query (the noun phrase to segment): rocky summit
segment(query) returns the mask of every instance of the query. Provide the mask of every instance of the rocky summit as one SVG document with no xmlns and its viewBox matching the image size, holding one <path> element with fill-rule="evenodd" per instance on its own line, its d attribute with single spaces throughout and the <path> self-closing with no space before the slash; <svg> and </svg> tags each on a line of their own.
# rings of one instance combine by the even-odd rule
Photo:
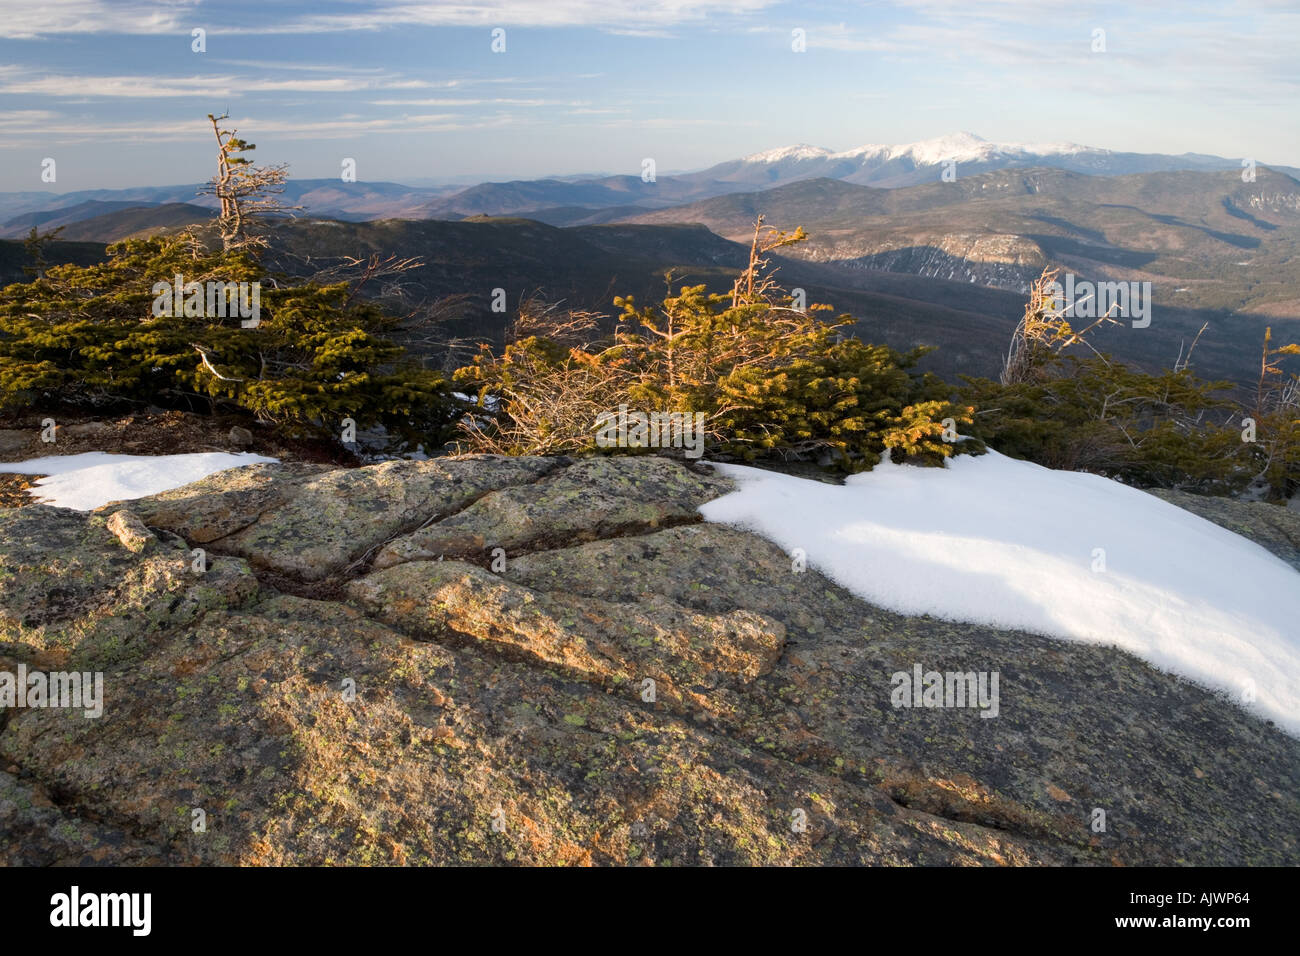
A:
<svg viewBox="0 0 1300 956">
<path fill-rule="evenodd" d="M 0 509 L 0 672 L 103 674 L 102 715 L 35 704 L 0 709 L 0 862 L 11 864 L 1101 864 L 1295 864 L 1300 861 L 1300 742 L 1224 699 L 1117 650 L 924 617 L 904 617 L 867 604 L 752 533 L 700 521 L 698 507 L 731 487 L 707 468 L 654 457 L 571 459 L 476 456 L 356 467 L 266 463 L 224 472 L 173 491 L 84 513 L 41 505 Z M 997 717 L 979 708 L 894 707 L 891 675 L 923 670 L 998 673 Z M 1300 514 L 1239 503 L 1203 513 L 1296 562 Z"/>
</svg>

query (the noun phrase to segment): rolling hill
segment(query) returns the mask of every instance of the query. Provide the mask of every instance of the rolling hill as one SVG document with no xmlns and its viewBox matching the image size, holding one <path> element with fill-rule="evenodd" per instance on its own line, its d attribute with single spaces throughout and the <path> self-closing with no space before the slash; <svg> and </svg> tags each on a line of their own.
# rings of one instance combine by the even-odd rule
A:
<svg viewBox="0 0 1300 956">
<path fill-rule="evenodd" d="M 674 285 L 702 282 L 723 292 L 744 262 L 753 220 L 761 212 L 771 224 L 808 229 L 811 241 L 778 259 L 781 282 L 858 319 L 856 330 L 865 338 L 904 348 L 924 344 L 940 346 L 926 365 L 943 374 L 993 375 L 1023 306 L 1025 285 L 1049 263 L 1087 278 L 1152 283 L 1155 312 L 1150 328 L 1110 327 L 1097 334 L 1098 346 L 1146 367 L 1167 367 L 1206 323 L 1195 361 L 1203 374 L 1248 382 L 1256 371 L 1263 326 L 1300 320 L 1300 183 L 1285 174 L 1261 168 L 1254 183 L 1243 183 L 1238 172 L 1164 172 L 1099 178 L 1056 168 L 1004 170 L 898 189 L 884 189 L 823 178 L 803 180 L 759 192 L 735 193 L 654 211 L 626 205 L 592 213 L 571 205 L 555 225 L 529 218 L 472 217 L 453 221 L 398 218 L 362 222 L 309 217 L 284 223 L 274 248 L 276 268 L 305 275 L 358 255 L 419 257 L 425 264 L 381 292 L 403 292 L 402 311 L 448 296 L 464 297 L 447 333 L 498 340 L 518 302 L 531 296 L 614 315 L 613 296 L 629 294 L 644 302 L 663 296 L 665 270 L 674 270 Z M 64 237 L 109 240 L 204 218 L 203 207 L 171 204 L 102 213 L 69 225 Z M 22 244 L 13 242 L 2 278 L 21 279 Z M 505 289 L 510 311 L 503 315 L 490 310 L 493 289 Z M 603 211 L 618 221 L 598 221 Z"/>
<path fill-rule="evenodd" d="M 48 244 L 44 256 L 51 265 L 70 263 L 80 265 L 89 265 L 103 260 L 105 256 L 105 247 L 103 243 L 87 242 L 56 241 Z M 33 264 L 22 241 L 0 239 L 0 286 L 18 282 L 30 281 L 30 277 L 24 272 L 24 268 Z"/>
<path fill-rule="evenodd" d="M 59 239 L 108 243 L 134 236 L 147 235 L 160 231 L 208 221 L 214 217 L 215 210 L 187 203 L 167 203 L 148 207 L 137 207 L 78 220 L 64 227 Z"/>
<path fill-rule="evenodd" d="M 498 341 L 520 301 L 533 297 L 606 314 L 612 327 L 615 295 L 631 295 L 641 302 L 657 301 L 665 293 L 664 272 L 673 270 L 673 287 L 705 283 L 712 291 L 725 292 L 746 260 L 749 245 L 724 239 L 698 224 L 614 224 L 559 228 L 532 220 L 487 218 L 453 222 L 398 220 L 364 223 L 298 220 L 284 226 L 276 245 L 278 267 L 303 275 L 334 264 L 344 255 L 418 256 L 426 264 L 402 277 L 403 300 L 389 302 L 396 311 L 418 312 L 418 305 L 447 296 L 465 295 L 458 320 L 447 323 L 446 333 Z M 804 288 L 809 302 L 822 302 L 857 319 L 853 330 L 863 338 L 906 349 L 921 345 L 938 346 L 923 366 L 951 378 L 959 374 L 994 375 L 1025 302 L 1023 292 L 916 274 L 844 268 L 842 264 L 779 256 L 774 259 L 784 286 Z M 1102 331 L 1095 340 L 1119 357 L 1149 367 L 1167 367 L 1205 322 L 1211 323 L 1197 350 L 1197 366 L 1207 375 L 1247 382 L 1256 366 L 1263 319 L 1216 310 L 1171 306 L 1162 308 L 1151 328 L 1112 327 Z M 493 313 L 490 305 L 494 288 L 506 290 L 507 314 Z"/>
<path fill-rule="evenodd" d="M 1152 281 L 1155 301 L 1190 308 L 1224 309 L 1300 319 L 1300 182 L 1285 174 L 1260 167 L 1255 182 L 1245 183 L 1233 172 L 1172 172 L 1098 178 L 1055 169 L 1005 170 L 947 182 L 886 191 L 827 179 L 809 180 L 756 193 L 736 194 L 628 217 L 626 221 L 643 224 L 696 223 L 737 242 L 749 236 L 757 214 L 782 227 L 804 226 L 812 239 L 792 254 L 849 269 L 911 273 L 1021 291 L 1049 263 L 1092 279 Z"/>
<path fill-rule="evenodd" d="M 304 215 L 351 220 L 364 220 L 397 217 L 423 217 L 422 208 L 446 194 L 461 191 L 461 187 L 412 187 L 394 183 L 378 182 L 344 183 L 337 179 L 289 179 L 280 198 L 289 206 L 302 206 Z M 201 184 L 184 184 L 173 186 L 78 191 L 60 194 L 49 192 L 0 193 L 0 223 L 19 225 L 18 218 L 50 214 L 40 224 L 52 219 L 67 223 L 97 216 L 108 211 L 102 204 L 113 203 L 122 208 L 180 203 L 215 209 L 218 205 L 212 196 L 200 194 Z M 33 221 L 21 230 L 26 233 Z"/>
<path fill-rule="evenodd" d="M 806 145 L 778 148 L 723 162 L 703 170 L 660 174 L 647 183 L 637 168 L 624 175 L 556 176 L 536 180 L 412 186 L 388 182 L 344 182 L 334 179 L 290 179 L 282 196 L 289 205 L 302 207 L 305 216 L 358 221 L 391 218 L 457 219 L 475 216 L 527 216 L 557 225 L 593 224 L 627 216 L 623 207 L 653 210 L 735 193 L 750 193 L 818 178 L 891 189 L 937 183 L 950 162 L 959 181 L 1002 170 L 1052 169 L 1100 178 L 1144 173 L 1183 171 L 1240 171 L 1243 160 L 1198 154 L 1171 155 L 1118 152 L 1073 144 L 1020 145 L 991 143 L 967 132 L 909 144 L 864 146 L 838 152 Z M 0 222 L 77 206 L 87 202 L 149 204 L 184 203 L 213 206 L 211 196 L 197 197 L 198 184 L 118 190 L 90 190 L 64 194 L 34 192 L 0 193 Z M 1300 177 L 1300 169 L 1273 165 L 1276 171 Z"/>
</svg>

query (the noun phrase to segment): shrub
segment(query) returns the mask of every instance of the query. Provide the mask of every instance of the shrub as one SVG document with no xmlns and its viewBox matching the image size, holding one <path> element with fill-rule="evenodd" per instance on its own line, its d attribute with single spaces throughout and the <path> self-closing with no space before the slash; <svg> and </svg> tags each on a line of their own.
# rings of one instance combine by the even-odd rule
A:
<svg viewBox="0 0 1300 956">
<path fill-rule="evenodd" d="M 109 246 L 107 261 L 89 266 L 55 265 L 34 281 L 0 288 L 0 410 L 53 406 L 103 407 L 137 403 L 244 410 L 264 421 L 334 431 L 342 418 L 350 417 L 362 428 L 378 424 L 411 440 L 441 443 L 450 435 L 460 410 L 442 376 L 403 362 L 403 350 L 386 337 L 396 322 L 372 305 L 353 301 L 347 284 L 294 284 L 267 274 L 249 250 L 211 251 L 195 235 L 128 240 Z M 191 315 L 155 315 L 155 283 L 172 284 L 178 274 L 189 282 L 260 283 L 260 323 L 254 328 L 242 328 L 241 317 L 208 314 L 206 299 L 195 299 Z"/>
<path fill-rule="evenodd" d="M 639 308 L 631 298 L 614 300 L 623 310 L 613 337 L 598 337 L 594 317 L 525 309 L 513 336 L 500 355 L 487 348 L 454 378 L 479 393 L 484 414 L 465 426 L 470 448 L 518 453 L 594 451 L 596 417 L 623 404 L 638 410 L 702 413 L 714 458 L 750 460 L 763 458 L 818 459 L 848 471 L 870 468 L 887 452 L 893 459 L 935 464 L 959 451 L 979 451 L 978 444 L 944 441 L 945 427 L 970 422 L 971 408 L 949 402 L 942 384 L 914 371 L 923 349 L 901 354 L 885 346 L 870 345 L 842 332 L 849 319 L 827 324 L 812 314 L 827 307 L 797 310 L 767 272 L 766 252 L 804 237 L 764 230 L 759 220 L 749 264 L 729 294 L 710 294 L 704 286 L 684 286 L 654 307 Z"/>
<path fill-rule="evenodd" d="M 1043 379 L 1006 384 L 967 377 L 962 399 L 978 406 L 970 432 L 1001 453 L 1058 469 L 1096 472 L 1140 486 L 1180 487 L 1203 492 L 1225 492 L 1243 487 L 1250 479 L 1243 466 L 1245 454 L 1238 429 L 1231 426 L 1234 404 L 1226 396 L 1227 382 L 1201 382 L 1187 369 L 1151 374 L 1133 370 L 1105 356 L 1063 356 L 1046 365 L 1052 373 Z"/>
<path fill-rule="evenodd" d="M 1054 468 L 1095 472 L 1140 486 L 1176 487 L 1203 493 L 1234 493 L 1254 484 L 1275 498 L 1289 497 L 1300 485 L 1300 380 L 1285 377 L 1279 357 L 1300 354 L 1300 346 L 1271 346 L 1271 332 L 1265 335 L 1260 380 L 1252 406 L 1233 398 L 1233 382 L 1200 380 L 1190 368 L 1190 354 L 1173 369 L 1152 374 L 1131 368 L 1095 351 L 1084 357 L 1065 353 L 1068 348 L 1088 345 L 1085 334 L 1106 318 L 1077 333 L 1061 313 L 1052 309 L 1046 290 L 1055 273 L 1047 270 L 1032 287 L 1024 318 L 1016 330 L 999 381 L 967 377 L 959 399 L 978 407 L 970 433 L 1002 453 Z"/>
</svg>

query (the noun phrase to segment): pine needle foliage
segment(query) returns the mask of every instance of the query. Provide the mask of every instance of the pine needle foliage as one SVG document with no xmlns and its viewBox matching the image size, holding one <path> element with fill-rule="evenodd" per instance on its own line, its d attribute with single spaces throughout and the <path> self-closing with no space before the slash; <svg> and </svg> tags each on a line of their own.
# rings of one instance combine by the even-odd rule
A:
<svg viewBox="0 0 1300 956">
<path fill-rule="evenodd" d="M 426 442 L 446 439 L 460 413 L 443 376 L 406 363 L 402 348 L 389 338 L 396 321 L 369 303 L 352 300 L 347 283 L 324 285 L 294 282 L 267 274 L 249 249 L 209 249 L 192 234 L 131 240 L 110 245 L 106 262 L 88 266 L 51 266 L 35 281 L 0 288 L 0 410 L 14 411 L 45 407 L 106 408 L 148 404 L 205 411 L 247 411 L 262 421 L 335 432 L 342 418 L 351 418 L 362 428 L 380 424 L 397 434 Z M 174 285 L 176 275 L 188 283 L 260 283 L 260 320 L 248 329 L 236 309 L 209 311 L 206 295 L 198 297 L 180 314 L 157 315 L 158 284 Z"/>
<path fill-rule="evenodd" d="M 630 297 L 614 300 L 622 311 L 612 336 L 572 339 L 573 314 L 556 315 L 551 328 L 538 328 L 538 308 L 526 314 L 528 335 L 516 334 L 500 354 L 486 346 L 473 363 L 458 370 L 455 379 L 480 395 L 481 414 L 464 429 L 470 449 L 534 453 L 559 450 L 577 453 L 594 451 L 596 417 L 625 404 L 633 409 L 704 414 L 710 458 L 738 460 L 814 460 L 851 472 L 870 468 L 886 454 L 894 460 L 936 465 L 957 452 L 979 452 L 979 443 L 955 441 L 957 427 L 971 421 L 972 408 L 949 401 L 943 384 L 914 370 L 925 349 L 903 353 L 847 335 L 848 316 L 827 323 L 816 316 L 829 306 L 796 307 L 796 299 L 777 284 L 768 253 L 806 238 L 802 230 L 787 235 L 757 221 L 748 263 L 729 293 L 709 293 L 705 285 L 671 287 L 660 303 L 642 307 Z"/>
</svg>

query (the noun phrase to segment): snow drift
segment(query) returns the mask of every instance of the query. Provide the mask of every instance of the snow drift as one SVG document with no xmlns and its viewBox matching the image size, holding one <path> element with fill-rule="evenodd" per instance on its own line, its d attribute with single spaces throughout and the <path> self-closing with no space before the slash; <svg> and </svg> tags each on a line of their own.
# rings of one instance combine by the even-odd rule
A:
<svg viewBox="0 0 1300 956">
<path fill-rule="evenodd" d="M 83 511 L 89 511 L 113 501 L 135 499 L 177 488 L 223 470 L 261 462 L 271 463 L 279 460 L 248 453 L 201 453 L 158 456 L 139 456 L 91 452 L 74 455 L 53 456 L 16 463 L 0 463 L 0 472 L 47 475 L 28 491 L 41 503 Z"/>
<path fill-rule="evenodd" d="M 953 459 L 943 468 L 922 468 L 885 463 L 838 486 L 742 466 L 717 465 L 721 472 L 737 482 L 739 490 L 700 507 L 705 519 L 754 530 L 788 551 L 802 548 L 810 565 L 862 598 L 887 609 L 1120 647 L 1159 667 L 1221 691 L 1300 737 L 1300 572 L 1251 541 L 1146 493 L 1094 475 L 1052 470 L 993 453 Z"/>
</svg>

